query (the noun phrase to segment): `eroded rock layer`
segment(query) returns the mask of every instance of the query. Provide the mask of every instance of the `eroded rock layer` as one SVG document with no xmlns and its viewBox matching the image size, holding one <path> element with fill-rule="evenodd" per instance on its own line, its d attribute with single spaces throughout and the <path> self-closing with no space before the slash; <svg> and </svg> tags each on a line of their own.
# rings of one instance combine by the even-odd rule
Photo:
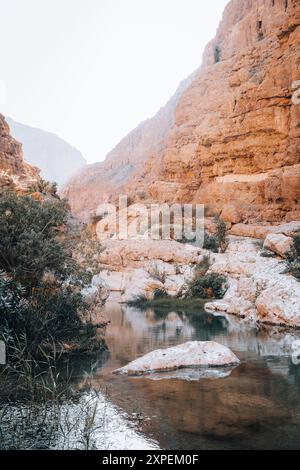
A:
<svg viewBox="0 0 300 470">
<path fill-rule="evenodd" d="M 223 218 L 234 223 L 261 220 L 271 222 L 300 219 L 300 105 L 292 98 L 295 91 L 293 85 L 300 77 L 300 0 L 232 0 L 227 6 L 215 38 L 208 45 L 205 51 L 202 66 L 180 88 L 173 99 L 152 119 L 142 124 L 119 144 L 107 158 L 105 163 L 92 166 L 70 182 L 65 193 L 77 215 L 88 217 L 103 200 L 113 199 L 121 192 L 131 194 L 137 199 L 161 201 L 170 201 L 206 203 L 208 213 L 222 213 Z"/>
<path fill-rule="evenodd" d="M 55 182 L 61 187 L 65 184 L 67 180 L 85 166 L 86 162 L 82 155 L 78 150 L 56 135 L 46 131 L 16 122 L 10 118 L 6 118 L 11 130 L 11 134 L 19 141 L 22 142 L 24 154 L 27 162 L 34 166 L 38 167 L 41 171 L 41 175 L 46 181 Z"/>
<path fill-rule="evenodd" d="M 39 170 L 25 162 L 23 158 L 22 144 L 18 142 L 11 136 L 9 127 L 3 116 L 0 113 L 0 188 L 7 188 L 21 190 L 39 178 Z"/>
</svg>

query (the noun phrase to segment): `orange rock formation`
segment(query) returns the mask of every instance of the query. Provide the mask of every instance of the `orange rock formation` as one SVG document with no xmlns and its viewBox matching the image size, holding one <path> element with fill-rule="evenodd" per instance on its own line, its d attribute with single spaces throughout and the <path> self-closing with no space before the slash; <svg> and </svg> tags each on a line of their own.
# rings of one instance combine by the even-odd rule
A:
<svg viewBox="0 0 300 470">
<path fill-rule="evenodd" d="M 16 141 L 10 134 L 10 129 L 3 116 L 0 113 L 0 186 L 1 188 L 5 187 L 18 190 L 21 190 L 39 178 L 39 170 L 25 162 L 23 158 L 22 144 Z"/>
<path fill-rule="evenodd" d="M 300 78 L 300 0 L 231 0 L 227 6 L 215 38 L 208 45 L 204 54 L 202 66 L 187 80 L 182 84 L 174 97 L 154 118 L 143 123 L 123 140 L 107 157 L 105 162 L 90 166 L 70 181 L 64 192 L 69 199 L 73 212 L 84 218 L 88 218 L 101 202 L 114 199 L 119 193 L 131 194 L 137 200 L 168 202 L 194 202 L 206 204 L 208 214 L 221 213 L 223 218 L 232 223 L 262 221 L 274 222 L 300 219 L 300 105 L 292 97 L 295 90 L 292 85 Z"/>
</svg>

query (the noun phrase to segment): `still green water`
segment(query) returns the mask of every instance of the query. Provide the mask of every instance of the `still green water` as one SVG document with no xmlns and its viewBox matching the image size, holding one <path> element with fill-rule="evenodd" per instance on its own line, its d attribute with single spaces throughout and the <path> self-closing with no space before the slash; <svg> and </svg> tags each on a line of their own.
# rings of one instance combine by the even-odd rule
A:
<svg viewBox="0 0 300 470">
<path fill-rule="evenodd" d="M 107 387 L 110 402 L 131 428 L 133 422 L 136 434 L 127 440 L 127 448 L 154 446 L 166 449 L 300 449 L 300 367 L 293 364 L 289 353 L 292 342 L 299 339 L 294 332 L 280 331 L 271 328 L 259 330 L 234 317 L 215 316 L 207 313 L 200 307 L 173 312 L 170 308 L 152 308 L 145 311 L 118 305 L 107 305 L 107 311 L 112 323 L 107 329 L 106 340 L 110 353 L 105 363 L 95 372 L 92 382 L 94 387 Z M 113 370 L 152 350 L 179 344 L 189 340 L 216 341 L 230 347 L 241 360 L 241 364 L 227 373 L 211 378 L 204 378 L 196 371 L 191 370 L 140 377 L 125 377 L 112 374 Z M 138 434 L 140 441 L 134 441 Z"/>
<path fill-rule="evenodd" d="M 167 449 L 195 450 L 210 449 L 300 449 L 300 365 L 294 365 L 290 353 L 293 342 L 299 339 L 299 333 L 269 328 L 258 329 L 235 317 L 216 316 L 206 313 L 201 305 L 188 308 L 150 308 L 144 311 L 115 304 L 107 304 L 106 309 L 111 322 L 106 331 L 106 343 L 110 351 L 91 361 L 85 357 L 78 357 L 72 365 L 72 379 L 70 384 L 76 393 L 74 400 L 66 400 L 58 409 L 50 402 L 43 406 L 17 399 L 0 403 L 0 448 L 30 448 L 75 449 L 89 448 L 110 450 Z M 232 369 L 190 369 L 136 377 L 129 377 L 112 374 L 114 370 L 151 351 L 183 343 L 191 340 L 216 341 L 231 348 L 240 359 L 242 364 Z M 86 438 L 86 425 L 95 413 L 95 418 L 91 435 Z M 63 363 L 58 377 L 63 377 L 65 367 Z"/>
</svg>

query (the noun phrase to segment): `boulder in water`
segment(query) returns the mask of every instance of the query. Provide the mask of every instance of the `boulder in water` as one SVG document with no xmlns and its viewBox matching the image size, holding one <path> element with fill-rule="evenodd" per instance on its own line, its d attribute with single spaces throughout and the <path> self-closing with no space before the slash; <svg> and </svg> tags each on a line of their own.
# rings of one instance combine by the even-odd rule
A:
<svg viewBox="0 0 300 470">
<path fill-rule="evenodd" d="M 221 367 L 238 365 L 240 362 L 236 355 L 227 347 L 212 341 L 207 342 L 191 341 L 177 346 L 166 349 L 155 350 L 131 362 L 126 366 L 114 371 L 114 373 L 126 375 L 141 375 L 153 372 L 162 372 L 175 370 L 185 368 L 210 367 Z"/>
</svg>

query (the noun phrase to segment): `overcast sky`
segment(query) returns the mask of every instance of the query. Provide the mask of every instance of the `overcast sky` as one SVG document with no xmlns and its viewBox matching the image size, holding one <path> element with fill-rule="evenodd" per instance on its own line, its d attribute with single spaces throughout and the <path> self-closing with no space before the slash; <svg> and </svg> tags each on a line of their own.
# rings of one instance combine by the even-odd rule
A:
<svg viewBox="0 0 300 470">
<path fill-rule="evenodd" d="M 20 122 L 54 132 L 79 149 L 89 162 L 103 160 L 108 152 L 131 130 L 143 120 L 153 115 L 173 94 L 181 80 L 200 66 L 204 46 L 214 35 L 227 0 L 126 0 L 0 0 L 0 112 Z M 3 99 L 3 82 L 6 88 L 6 100 Z"/>
</svg>

